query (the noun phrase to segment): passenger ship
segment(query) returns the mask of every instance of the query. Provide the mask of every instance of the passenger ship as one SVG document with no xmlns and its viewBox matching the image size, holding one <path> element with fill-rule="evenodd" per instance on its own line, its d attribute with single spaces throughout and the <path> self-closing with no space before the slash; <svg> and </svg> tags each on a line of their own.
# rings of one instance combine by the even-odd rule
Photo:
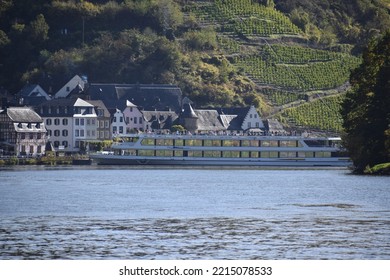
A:
<svg viewBox="0 0 390 280">
<path fill-rule="evenodd" d="M 110 151 L 99 152 L 90 155 L 91 159 L 98 164 L 113 165 L 178 165 L 201 166 L 300 166 L 304 167 L 317 166 L 345 167 L 351 165 L 350 159 L 346 156 L 344 151 L 341 147 L 341 138 L 292 136 L 258 136 L 242 135 L 238 136 L 218 135 L 186 135 L 145 133 L 143 134 L 121 135 L 121 141 L 113 144 Z"/>
</svg>

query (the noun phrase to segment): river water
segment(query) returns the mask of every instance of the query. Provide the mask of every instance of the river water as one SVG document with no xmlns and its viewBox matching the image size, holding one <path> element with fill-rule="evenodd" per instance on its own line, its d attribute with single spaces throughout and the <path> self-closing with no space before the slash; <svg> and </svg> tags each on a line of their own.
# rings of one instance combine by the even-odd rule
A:
<svg viewBox="0 0 390 280">
<path fill-rule="evenodd" d="M 342 169 L 313 170 L 263 169 L 206 169 L 87 167 L 77 168 L 18 167 L 0 170 L 0 259 L 212 259 L 390 259 L 390 177 L 371 177 L 350 175 L 348 170 Z"/>
</svg>

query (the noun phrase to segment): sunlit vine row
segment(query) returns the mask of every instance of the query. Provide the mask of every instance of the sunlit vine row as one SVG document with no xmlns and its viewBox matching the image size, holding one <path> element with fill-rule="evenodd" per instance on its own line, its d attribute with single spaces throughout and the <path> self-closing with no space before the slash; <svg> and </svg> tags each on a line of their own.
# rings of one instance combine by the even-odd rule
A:
<svg viewBox="0 0 390 280">
<path fill-rule="evenodd" d="M 318 129 L 323 130 L 339 132 L 342 130 L 342 120 L 341 116 L 339 112 L 341 107 L 341 103 L 345 95 L 338 95 L 329 97 L 321 98 L 312 102 L 308 103 L 292 108 L 285 109 L 280 115 L 282 118 L 292 120 L 295 124 L 299 126 Z"/>
<path fill-rule="evenodd" d="M 287 16 L 276 10 L 259 4 L 251 0 L 217 0 L 201 5 L 199 3 L 193 6 L 191 11 L 201 20 L 206 20 L 210 22 L 221 23 L 221 32 L 232 32 L 238 34 L 268 36 L 272 34 L 299 34 L 300 32 L 298 28 L 290 20 Z"/>
</svg>

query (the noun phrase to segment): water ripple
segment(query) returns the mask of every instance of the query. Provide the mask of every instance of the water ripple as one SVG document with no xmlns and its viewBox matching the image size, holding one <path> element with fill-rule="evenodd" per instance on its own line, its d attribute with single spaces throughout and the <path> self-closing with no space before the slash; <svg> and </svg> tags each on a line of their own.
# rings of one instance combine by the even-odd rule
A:
<svg viewBox="0 0 390 280">
<path fill-rule="evenodd" d="M 0 259 L 238 259 L 390 259 L 390 220 L 377 218 L 357 219 L 326 217 L 318 217 L 310 219 L 293 218 L 288 220 L 247 218 L 226 218 L 222 217 L 185 219 L 116 219 L 110 220 L 81 217 L 63 217 L 42 216 L 30 218 L 12 218 L 3 220 L 0 226 Z"/>
</svg>

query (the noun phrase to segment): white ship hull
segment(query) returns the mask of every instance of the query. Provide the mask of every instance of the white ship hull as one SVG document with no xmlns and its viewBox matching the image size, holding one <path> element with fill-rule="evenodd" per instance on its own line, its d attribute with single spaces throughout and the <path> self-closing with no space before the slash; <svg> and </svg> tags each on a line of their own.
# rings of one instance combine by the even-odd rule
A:
<svg viewBox="0 0 390 280">
<path fill-rule="evenodd" d="M 148 157 L 143 158 L 128 156 L 106 155 L 90 155 L 93 161 L 100 165 L 168 165 L 191 166 L 272 166 L 311 167 L 346 167 L 351 165 L 349 158 L 334 158 L 312 159 L 285 159 L 281 158 L 273 159 L 229 159 L 211 158 L 207 159 L 201 158 L 170 158 Z"/>
<path fill-rule="evenodd" d="M 340 149 L 338 145 L 340 139 L 332 138 L 312 138 L 277 136 L 211 136 L 199 135 L 195 136 L 157 135 L 142 134 L 126 136 L 129 141 L 120 142 L 112 146 L 112 150 L 101 153 L 91 154 L 91 158 L 95 163 L 105 165 L 162 165 L 195 166 L 260 166 L 335 167 L 345 167 L 351 165 L 350 159 L 339 155 Z"/>
</svg>

